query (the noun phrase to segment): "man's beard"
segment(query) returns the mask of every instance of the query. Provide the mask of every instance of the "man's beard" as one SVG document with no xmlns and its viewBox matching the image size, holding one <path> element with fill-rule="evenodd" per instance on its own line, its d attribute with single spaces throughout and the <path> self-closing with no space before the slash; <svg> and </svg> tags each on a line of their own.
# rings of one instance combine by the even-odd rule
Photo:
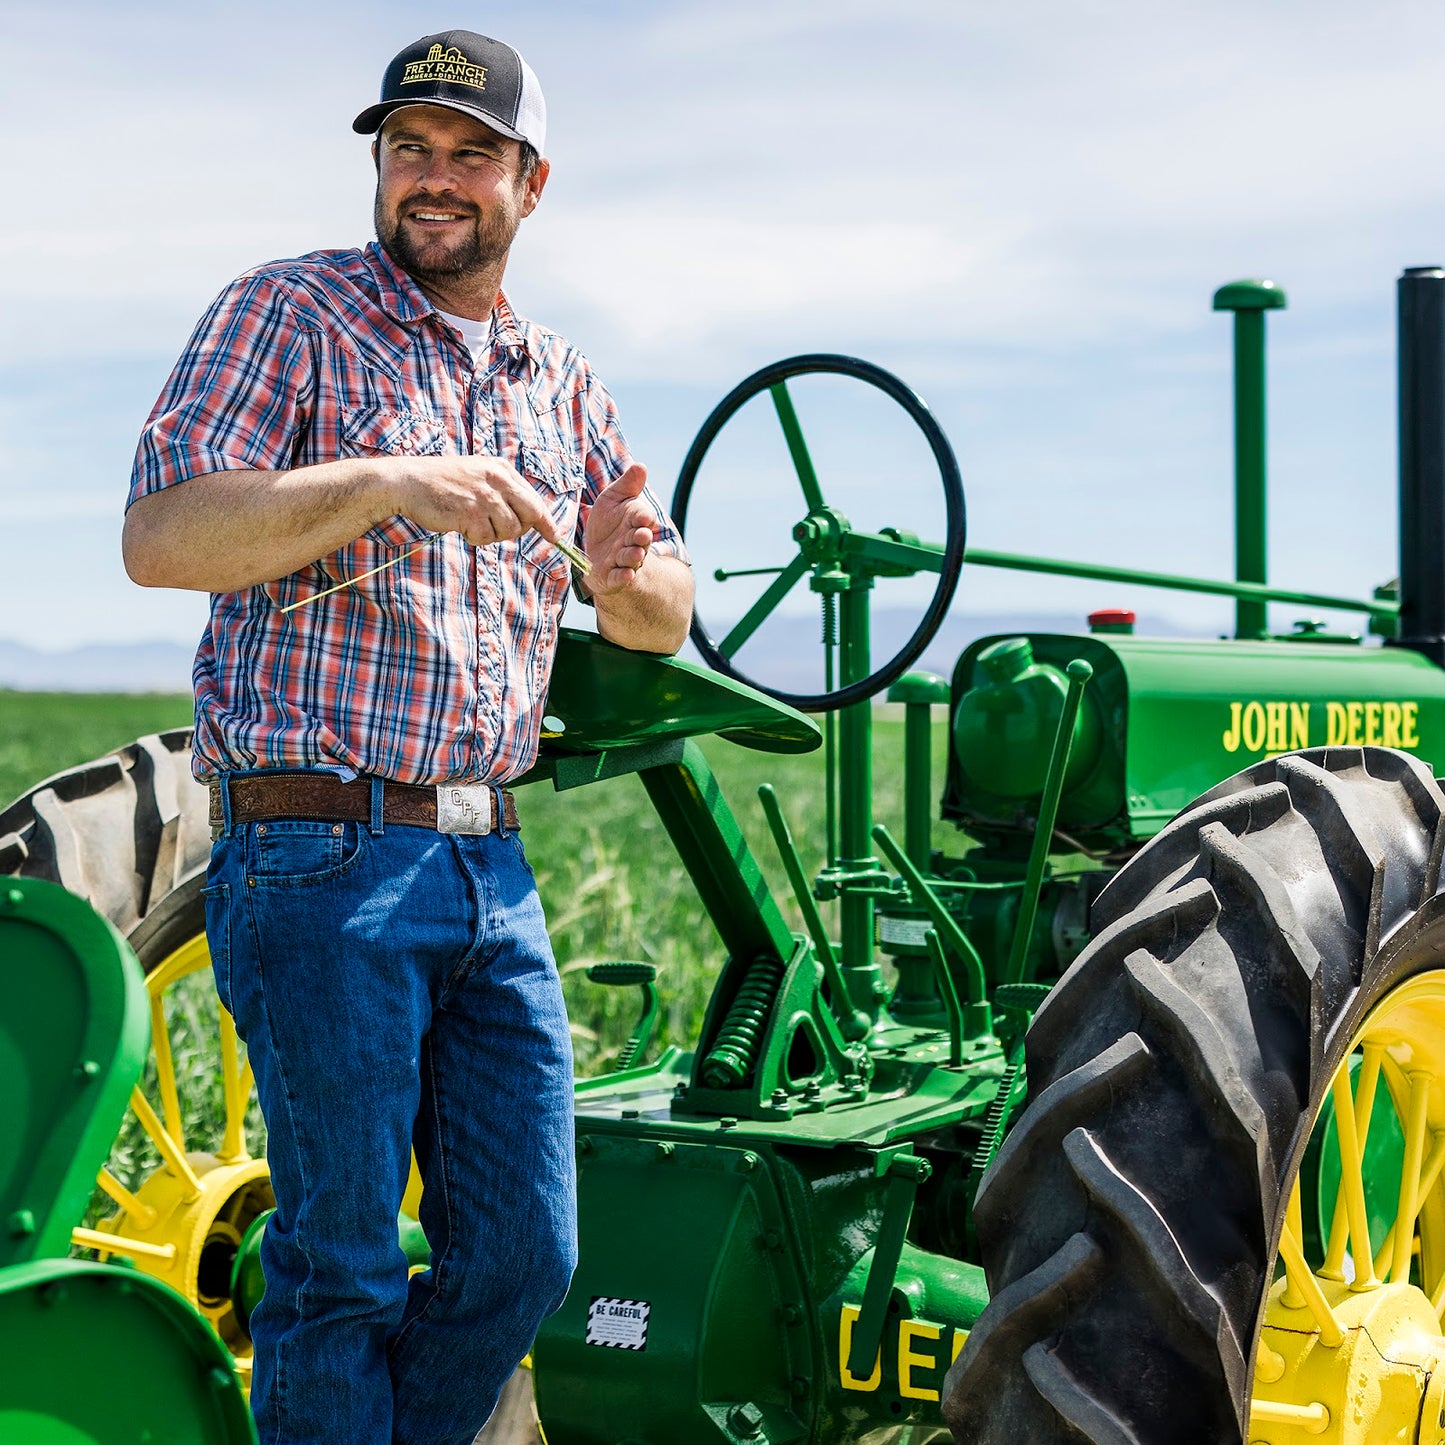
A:
<svg viewBox="0 0 1445 1445">
<path fill-rule="evenodd" d="M 389 215 L 383 210 L 379 186 L 374 205 L 374 225 L 381 245 L 406 272 L 421 281 L 448 282 L 484 275 L 504 263 L 521 219 L 516 208 L 500 206 L 484 217 L 473 207 L 462 208 L 454 201 L 431 201 L 423 196 L 413 196 Z M 406 230 L 401 212 L 413 209 L 434 209 L 440 211 L 460 211 L 473 221 L 447 249 L 434 249 Z"/>
</svg>

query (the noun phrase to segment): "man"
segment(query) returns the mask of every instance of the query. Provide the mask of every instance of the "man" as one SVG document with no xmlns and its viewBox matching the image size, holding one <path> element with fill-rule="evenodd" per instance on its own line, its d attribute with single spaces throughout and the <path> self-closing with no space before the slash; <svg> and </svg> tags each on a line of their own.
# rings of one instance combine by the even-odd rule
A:
<svg viewBox="0 0 1445 1445">
<path fill-rule="evenodd" d="M 377 244 L 262 265 L 227 287 L 200 323 L 142 434 L 124 526 L 125 565 L 136 582 L 214 593 L 196 665 L 195 773 L 210 784 L 217 836 L 209 875 L 207 926 L 219 993 L 246 1041 L 266 1119 L 277 1208 L 262 1244 L 267 1293 L 253 1315 L 255 1412 L 263 1445 L 427 1445 L 471 1441 L 544 1316 L 562 1301 L 575 1260 L 570 1043 L 557 976 L 505 784 L 531 765 L 571 568 L 556 544 L 581 539 L 591 571 L 579 580 L 605 637 L 630 648 L 672 653 L 686 636 L 693 586 L 679 538 L 623 442 L 612 401 L 573 347 L 514 313 L 499 286 L 517 225 L 536 208 L 549 175 L 537 78 L 510 46 L 463 30 L 425 37 L 397 55 L 355 130 L 375 134 Z M 432 1266 L 408 1282 L 395 1228 L 413 1147 L 425 1183 L 421 1213 Z"/>
</svg>

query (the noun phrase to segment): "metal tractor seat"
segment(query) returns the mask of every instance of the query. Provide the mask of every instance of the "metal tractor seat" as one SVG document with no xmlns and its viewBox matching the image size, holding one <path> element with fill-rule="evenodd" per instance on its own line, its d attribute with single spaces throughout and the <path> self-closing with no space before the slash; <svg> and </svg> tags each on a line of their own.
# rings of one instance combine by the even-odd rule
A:
<svg viewBox="0 0 1445 1445">
<path fill-rule="evenodd" d="M 134 1445 L 147 1440 L 178 1445 L 237 1445 L 255 1440 L 250 1413 L 225 1349 L 205 1321 L 175 1291 L 127 1266 L 68 1258 L 71 1231 L 84 1214 L 149 1048 L 148 1003 L 140 965 L 120 934 L 86 903 L 56 885 L 33 879 L 0 878 L 0 1095 L 8 1102 L 0 1128 L 0 1394 L 0 1439 L 8 1445 Z"/>
</svg>

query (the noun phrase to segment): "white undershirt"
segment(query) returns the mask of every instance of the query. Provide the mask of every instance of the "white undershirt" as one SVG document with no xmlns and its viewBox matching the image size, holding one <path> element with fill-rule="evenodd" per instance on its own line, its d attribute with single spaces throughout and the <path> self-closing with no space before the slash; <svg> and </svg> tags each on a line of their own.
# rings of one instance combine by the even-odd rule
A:
<svg viewBox="0 0 1445 1445">
<path fill-rule="evenodd" d="M 489 348 L 493 318 L 489 315 L 486 319 L 478 320 L 459 316 L 439 310 L 439 314 L 460 332 L 471 354 L 474 366 L 479 365 L 483 354 Z"/>
</svg>

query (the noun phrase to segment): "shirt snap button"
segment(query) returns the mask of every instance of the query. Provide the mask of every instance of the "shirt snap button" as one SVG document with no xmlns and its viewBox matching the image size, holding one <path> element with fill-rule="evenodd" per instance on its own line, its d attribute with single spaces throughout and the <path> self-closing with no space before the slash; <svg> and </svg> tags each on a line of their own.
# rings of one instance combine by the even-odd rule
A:
<svg viewBox="0 0 1445 1445">
<path fill-rule="evenodd" d="M 331 832 L 335 835 L 340 835 L 343 831 L 342 825 L 338 823 L 333 825 Z"/>
</svg>

